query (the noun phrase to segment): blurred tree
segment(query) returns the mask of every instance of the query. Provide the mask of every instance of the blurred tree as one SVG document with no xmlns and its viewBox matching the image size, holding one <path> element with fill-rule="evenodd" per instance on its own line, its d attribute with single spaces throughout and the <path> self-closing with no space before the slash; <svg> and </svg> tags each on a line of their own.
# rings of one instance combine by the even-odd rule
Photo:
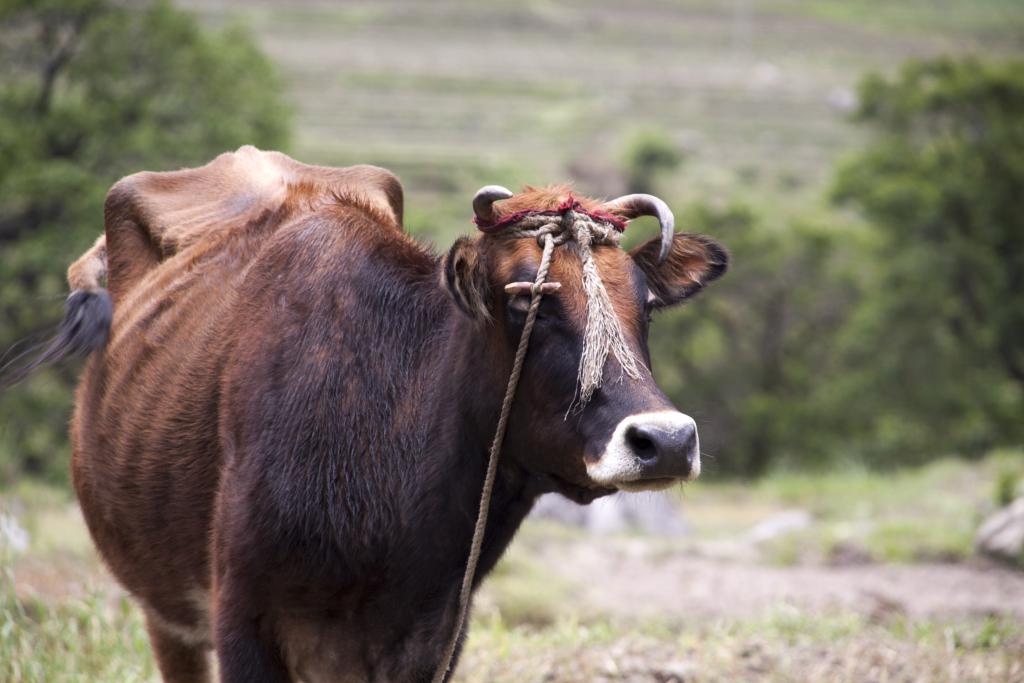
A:
<svg viewBox="0 0 1024 683">
<path fill-rule="evenodd" d="M 759 222 L 751 209 L 739 205 L 720 209 L 701 204 L 689 208 L 679 221 L 687 230 L 713 235 L 730 249 L 730 272 L 707 293 L 656 318 L 652 327 L 651 348 L 657 378 L 679 409 L 693 415 L 700 425 L 702 449 L 708 456 L 706 470 L 709 474 L 756 475 L 782 460 L 806 465 L 824 461 L 831 455 L 830 416 L 824 411 L 831 378 L 839 371 L 834 352 L 835 341 L 857 298 L 856 280 L 850 259 L 849 236 L 808 222 L 774 229 Z"/>
<path fill-rule="evenodd" d="M 194 18 L 164 2 L 121 3 L 110 0 L 0 0 L 0 282 L 0 352 L 53 324 L 65 294 L 64 269 L 102 230 L 102 203 L 107 188 L 122 175 L 142 169 L 159 170 L 204 163 L 217 154 L 249 142 L 261 147 L 280 147 L 286 143 L 289 118 L 273 68 L 244 31 L 235 27 L 216 33 L 202 29 Z M 0 395 L 0 483 L 26 472 L 61 480 L 66 476 L 66 430 L 74 368 L 48 371 Z"/>
<path fill-rule="evenodd" d="M 628 193 L 654 193 L 656 182 L 659 176 L 676 170 L 683 161 L 683 156 L 678 146 L 666 132 L 655 127 L 636 131 L 627 140 L 624 163 Z"/>
<path fill-rule="evenodd" d="M 1022 442 L 1024 433 L 1024 62 L 994 63 L 946 58 L 908 64 L 896 78 L 868 77 L 861 86 L 858 119 L 875 130 L 875 141 L 841 167 L 834 188 L 835 201 L 858 208 L 877 232 L 862 269 L 869 277 L 863 306 L 844 338 L 844 352 L 850 371 L 844 378 L 839 399 L 847 418 L 871 440 L 868 450 L 876 462 L 920 460 L 938 453 L 978 455 L 999 444 Z"/>
</svg>

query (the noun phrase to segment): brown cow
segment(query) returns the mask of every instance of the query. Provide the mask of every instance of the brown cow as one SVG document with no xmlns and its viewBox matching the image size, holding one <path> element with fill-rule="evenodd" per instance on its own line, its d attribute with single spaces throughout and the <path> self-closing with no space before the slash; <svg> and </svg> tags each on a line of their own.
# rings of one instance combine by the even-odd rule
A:
<svg viewBox="0 0 1024 683">
<path fill-rule="evenodd" d="M 133 175 L 117 183 L 107 196 L 104 238 L 68 272 L 73 290 L 56 350 L 101 348 L 89 360 L 79 387 L 72 426 L 73 480 L 92 537 L 115 576 L 141 604 L 164 681 L 208 681 L 207 650 L 215 648 L 224 683 L 264 681 L 427 681 L 437 666 L 456 619 L 458 590 L 468 553 L 488 450 L 523 323 L 526 298 L 505 284 L 533 281 L 542 251 L 536 239 L 503 236 L 501 229 L 458 241 L 441 257 L 402 231 L 402 188 L 390 172 L 367 166 L 338 169 L 302 165 L 283 155 L 245 147 L 198 169 Z M 656 212 L 666 233 L 627 253 L 613 245 L 594 246 L 593 257 L 629 352 L 639 359 L 636 376 L 626 377 L 616 355 L 603 362 L 606 379 L 582 405 L 575 400 L 588 306 L 581 284 L 580 252 L 572 242 L 555 249 L 549 278 L 563 287 L 543 299 L 503 447 L 476 584 L 493 567 L 539 494 L 555 490 L 582 504 L 613 491 L 657 488 L 698 475 L 696 425 L 674 409 L 652 379 L 646 343 L 651 310 L 678 304 L 725 271 L 727 253 L 708 237 L 672 232 L 671 214 L 659 199 L 634 196 L 608 204 L 578 198 L 577 210 L 613 222 Z M 510 216 L 567 206 L 568 189 L 560 187 L 509 193 L 490 187 L 475 202 L 480 225 L 494 226 Z"/>
</svg>

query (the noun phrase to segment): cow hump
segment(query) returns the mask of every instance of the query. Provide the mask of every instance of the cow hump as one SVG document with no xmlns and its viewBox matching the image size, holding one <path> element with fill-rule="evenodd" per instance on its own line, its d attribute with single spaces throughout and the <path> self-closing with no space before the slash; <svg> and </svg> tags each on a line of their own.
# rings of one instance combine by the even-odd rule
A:
<svg viewBox="0 0 1024 683">
<path fill-rule="evenodd" d="M 123 178 L 108 192 L 105 208 L 105 226 L 108 261 L 108 286 L 116 299 L 142 276 L 162 261 L 196 243 L 229 230 L 242 228 L 264 214 L 287 208 L 291 217 L 314 211 L 327 204 L 348 204 L 373 214 L 382 227 L 400 230 L 403 210 L 403 191 L 397 177 L 385 169 L 366 165 L 338 168 L 307 165 L 280 153 L 244 146 L 236 151 L 222 154 L 205 166 L 169 172 L 141 172 Z"/>
</svg>

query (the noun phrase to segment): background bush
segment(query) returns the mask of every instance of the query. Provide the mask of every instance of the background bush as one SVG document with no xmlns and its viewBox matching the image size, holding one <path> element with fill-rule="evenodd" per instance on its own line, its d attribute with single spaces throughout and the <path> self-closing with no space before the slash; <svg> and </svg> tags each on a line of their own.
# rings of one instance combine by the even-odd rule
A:
<svg viewBox="0 0 1024 683">
<path fill-rule="evenodd" d="M 217 33 L 201 28 L 196 19 L 165 2 L 130 4 L 93 0 L 27 0 L 0 3 L 0 347 L 11 357 L 28 348 L 52 327 L 68 289 L 64 277 L 67 266 L 103 232 L 102 203 L 107 189 L 121 176 L 144 169 L 161 170 L 205 163 L 218 153 L 249 143 L 272 148 L 286 145 L 289 119 L 274 70 L 243 29 L 230 27 Z M 0 482 L 24 474 L 65 481 L 68 458 L 66 427 L 77 368 L 71 364 L 45 372 L 0 394 Z"/>
</svg>

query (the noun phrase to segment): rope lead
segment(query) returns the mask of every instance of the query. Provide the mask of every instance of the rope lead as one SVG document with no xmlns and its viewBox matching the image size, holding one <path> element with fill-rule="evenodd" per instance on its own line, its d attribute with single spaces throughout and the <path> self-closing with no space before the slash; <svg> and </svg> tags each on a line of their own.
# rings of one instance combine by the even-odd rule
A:
<svg viewBox="0 0 1024 683">
<path fill-rule="evenodd" d="M 543 248 L 541 260 L 535 280 L 528 290 L 523 286 L 529 283 L 509 283 L 505 291 L 531 293 L 531 302 L 516 352 L 493 441 L 490 448 L 487 468 L 468 559 L 460 590 L 457 620 L 443 657 L 433 677 L 433 683 L 443 683 L 447 677 L 468 612 L 473 582 L 479 560 L 500 453 L 511 409 L 539 307 L 544 294 L 556 291 L 561 285 L 546 282 L 554 248 L 571 240 L 576 242 L 583 265 L 583 287 L 587 300 L 587 319 L 583 352 L 578 373 L 578 393 L 574 401 L 583 406 L 601 384 L 605 362 L 609 353 L 615 356 L 624 374 L 636 379 L 640 377 L 639 362 L 626 341 L 592 255 L 591 246 L 605 244 L 618 245 L 619 233 L 614 224 L 569 208 L 559 215 L 527 213 L 499 235 L 511 238 L 536 238 Z"/>
<path fill-rule="evenodd" d="M 459 610 L 456 624 L 442 660 L 433 679 L 433 683 L 443 683 L 450 669 L 455 650 L 467 616 L 473 582 L 481 550 L 497 468 L 498 458 L 506 431 L 508 420 L 539 306 L 545 291 L 543 286 L 546 279 L 555 242 L 550 234 L 544 234 L 543 238 L 543 251 L 541 261 L 532 289 L 531 302 L 514 359 L 495 434 L 490 449 L 488 463 L 469 555 L 459 595 Z"/>
</svg>

